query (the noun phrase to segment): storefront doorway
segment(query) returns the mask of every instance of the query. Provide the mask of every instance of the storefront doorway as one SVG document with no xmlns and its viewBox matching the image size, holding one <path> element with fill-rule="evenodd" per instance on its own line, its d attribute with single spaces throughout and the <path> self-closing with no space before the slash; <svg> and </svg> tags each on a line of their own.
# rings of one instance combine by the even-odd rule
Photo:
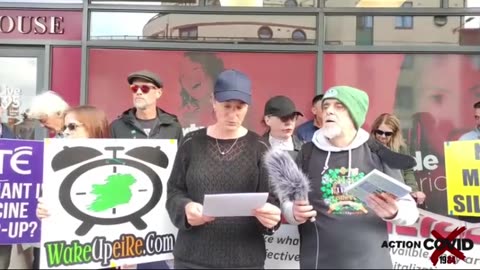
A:
<svg viewBox="0 0 480 270">
<path fill-rule="evenodd" d="M 40 91 L 45 88 L 45 55 L 43 47 L 0 47 L 0 107 L 1 119 L 3 123 L 7 123 L 10 128 L 19 138 L 26 139 L 40 139 L 44 137 L 44 132 L 34 121 L 26 119 L 24 116 L 31 103 L 32 98 Z"/>
</svg>

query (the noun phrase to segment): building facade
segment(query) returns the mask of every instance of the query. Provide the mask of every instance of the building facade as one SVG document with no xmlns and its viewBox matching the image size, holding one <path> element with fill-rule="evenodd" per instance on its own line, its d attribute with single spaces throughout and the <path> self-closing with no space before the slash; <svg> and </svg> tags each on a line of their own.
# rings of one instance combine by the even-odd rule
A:
<svg viewBox="0 0 480 270">
<path fill-rule="evenodd" d="M 33 96 L 47 89 L 57 90 L 71 105 L 91 104 L 104 109 L 111 121 L 131 105 L 131 94 L 126 78 L 129 73 L 142 69 L 149 69 L 159 74 L 164 82 L 164 91 L 158 105 L 169 112 L 177 115 L 186 131 L 207 125 L 212 119 L 210 96 L 216 75 L 225 69 L 234 68 L 247 73 L 253 81 L 253 101 L 245 125 L 260 133 L 264 131 L 261 122 L 264 103 L 273 95 L 288 95 L 306 115 L 300 122 L 310 119 L 310 102 L 313 96 L 335 85 L 351 85 L 368 91 L 371 105 L 364 128 L 368 131 L 375 117 L 384 112 L 394 112 L 401 120 L 402 128 L 411 152 L 417 160 L 415 172 L 420 188 L 428 196 L 424 207 L 432 212 L 447 216 L 445 165 L 443 145 L 445 141 L 454 140 L 474 127 L 473 103 L 480 100 L 480 1 L 474 0 L 190 0 L 109 1 L 105 0 L 2 0 L 0 6 L 0 102 L 4 119 L 22 139 L 40 139 L 46 136 L 44 130 L 23 116 Z M 13 267 L 23 267 L 16 259 Z"/>
<path fill-rule="evenodd" d="M 254 91 L 253 103 L 245 124 L 258 132 L 263 132 L 260 122 L 265 100 L 275 95 L 289 95 L 307 116 L 299 122 L 309 120 L 311 98 L 334 85 L 350 85 L 366 90 L 370 95 L 371 105 L 364 128 L 368 130 L 373 120 L 381 113 L 392 112 L 400 116 L 404 133 L 412 152 L 421 162 L 430 155 L 437 159 L 436 166 L 416 168 L 417 180 L 428 197 L 427 207 L 430 211 L 446 214 L 443 142 L 456 139 L 463 133 L 472 129 L 474 122 L 472 104 L 480 99 L 480 14 L 479 1 L 461 0 L 282 0 L 247 1 L 219 0 L 118 1 L 98 0 L 18 0 L 0 3 L 0 97 L 4 118 L 22 139 L 41 138 L 46 135 L 42 130 L 22 117 L 33 95 L 47 89 L 57 91 L 72 105 L 88 103 L 104 109 L 112 121 L 131 105 L 131 94 L 125 77 L 134 70 L 149 69 L 158 73 L 164 82 L 164 93 L 158 104 L 163 109 L 178 116 L 185 130 L 205 126 L 213 119 L 209 98 L 216 75 L 226 68 L 240 69 L 252 78 Z"/>
</svg>

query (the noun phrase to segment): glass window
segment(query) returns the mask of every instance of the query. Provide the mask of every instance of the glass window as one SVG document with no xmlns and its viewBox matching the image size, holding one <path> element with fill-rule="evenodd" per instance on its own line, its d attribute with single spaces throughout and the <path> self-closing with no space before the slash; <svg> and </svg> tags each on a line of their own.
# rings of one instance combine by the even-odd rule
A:
<svg viewBox="0 0 480 270">
<path fill-rule="evenodd" d="M 357 44 L 368 45 L 396 46 L 407 45 L 413 45 L 438 46 L 447 45 L 476 46 L 480 45 L 480 24 L 478 19 L 470 16 L 386 16 L 326 16 L 325 30 L 326 44 L 331 45 L 353 45 Z"/>
<path fill-rule="evenodd" d="M 153 5 L 174 6 L 194 6 L 198 5 L 200 0 L 176 0 L 178 1 L 172 0 L 159 0 L 155 1 L 151 0 L 147 0 L 127 1 L 105 0 L 90 0 L 91 5 L 92 4 L 97 4 L 118 5 Z"/>
<path fill-rule="evenodd" d="M 51 3 L 56 4 L 54 3 L 61 4 L 80 4 L 84 1 L 82 0 L 8 0 L 5 2 L 18 3 Z"/>
<path fill-rule="evenodd" d="M 480 8 L 480 0 L 449 0 L 449 7 L 460 8 L 465 8 L 463 7 L 472 8 Z M 463 28 L 476 28 L 480 27 L 480 16 L 467 16 L 463 22 Z"/>
<path fill-rule="evenodd" d="M 316 16 L 246 15 L 178 14 L 137 13 L 113 12 L 93 12 L 91 17 L 90 40 L 137 40 L 180 41 L 186 38 L 209 42 L 242 42 L 253 43 L 258 42 L 281 43 L 297 43 L 298 39 L 292 39 L 292 33 L 296 30 L 302 30 L 305 37 L 300 43 L 309 43 L 314 44 L 316 40 Z"/>
<path fill-rule="evenodd" d="M 273 35 L 273 32 L 270 27 L 266 26 L 263 26 L 259 28 L 258 33 L 258 37 L 261 39 L 271 39 Z"/>
<path fill-rule="evenodd" d="M 480 1 L 478 0 L 449 0 L 448 3 L 449 3 L 449 7 L 457 8 L 472 7 L 480 7 Z"/>
<path fill-rule="evenodd" d="M 373 27 L 373 16 L 358 16 L 357 19 L 357 28 L 362 29 L 372 29 Z"/>
<path fill-rule="evenodd" d="M 463 134 L 475 128 L 473 104 L 480 99 L 480 89 L 479 85 L 480 71 L 475 66 L 477 55 L 453 54 L 412 54 L 408 57 L 404 54 L 327 53 L 324 57 L 324 89 L 337 85 L 350 85 L 365 90 L 370 96 L 370 105 L 364 129 L 370 131 L 374 120 L 381 114 L 387 112 L 394 113 L 400 120 L 400 125 L 404 133 L 406 143 L 411 155 L 417 158 L 417 165 L 414 169 L 416 178 L 420 188 L 426 195 L 425 208 L 437 214 L 448 215 L 446 179 L 444 156 L 444 142 L 457 140 Z M 410 61 L 408 65 L 413 64 L 411 69 L 401 69 L 403 61 Z M 434 166 L 425 166 L 424 160 L 436 160 Z"/>
<path fill-rule="evenodd" d="M 316 53 L 284 53 L 228 52 L 181 51 L 101 49 L 90 49 L 89 53 L 88 84 L 88 103 L 104 109 L 111 120 L 116 119 L 118 115 L 132 106 L 132 95 L 126 80 L 127 75 L 136 70 L 147 69 L 158 74 L 164 83 L 165 89 L 158 103 L 161 108 L 170 113 L 177 115 L 185 131 L 205 126 L 212 123 L 213 119 L 211 100 L 214 82 L 219 73 L 226 69 L 234 68 L 241 71 L 248 75 L 252 82 L 252 104 L 249 108 L 244 122 L 245 126 L 261 134 L 266 132 L 261 122 L 265 102 L 271 97 L 277 95 L 286 95 L 292 98 L 297 108 L 307 116 L 311 109 L 311 100 L 315 94 L 316 58 Z M 306 117 L 298 120 L 308 121 Z"/>
<path fill-rule="evenodd" d="M 413 7 L 424 8 L 441 7 L 442 0 L 415 0 L 411 1 L 401 0 L 319 0 L 324 2 L 324 6 L 329 7 L 348 7 L 371 8 L 398 8 L 407 2 L 411 2 Z M 463 2 L 463 0 L 449 0 L 452 1 Z"/>
<path fill-rule="evenodd" d="M 395 28 L 398 29 L 409 29 L 413 28 L 413 17 L 411 16 L 397 16 L 395 19 Z"/>
<path fill-rule="evenodd" d="M 306 40 L 306 35 L 304 31 L 300 29 L 298 29 L 294 31 L 293 30 L 292 37 L 293 40 L 302 41 Z"/>
<path fill-rule="evenodd" d="M 395 28 L 398 29 L 412 29 L 413 27 L 413 17 L 411 16 L 397 16 L 395 22 Z M 409 8 L 413 7 L 413 3 L 411 2 L 404 2 L 402 5 L 403 8 Z"/>
<path fill-rule="evenodd" d="M 205 4 L 211 6 L 234 7 L 316 7 L 317 0 L 207 0 Z"/>
<path fill-rule="evenodd" d="M 0 66 L 7 67 L 0 70 L 0 112 L 1 122 L 6 124 L 11 131 L 17 136 L 23 139 L 34 139 L 34 121 L 27 121 L 25 114 L 30 105 L 32 99 L 37 93 L 38 59 L 35 57 L 1 57 L 0 59 Z"/>
<path fill-rule="evenodd" d="M 179 34 L 181 39 L 196 40 L 198 37 L 198 27 L 196 26 L 192 26 L 194 27 L 184 27 L 179 29 Z"/>
</svg>

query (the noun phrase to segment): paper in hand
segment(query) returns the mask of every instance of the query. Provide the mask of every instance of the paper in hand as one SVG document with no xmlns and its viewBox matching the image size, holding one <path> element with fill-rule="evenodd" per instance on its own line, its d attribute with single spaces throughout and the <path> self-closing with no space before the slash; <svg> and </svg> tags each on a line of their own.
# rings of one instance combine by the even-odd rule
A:
<svg viewBox="0 0 480 270">
<path fill-rule="evenodd" d="M 386 193 L 390 194 L 393 198 L 401 198 L 411 193 L 411 188 L 398 180 L 395 179 L 384 173 L 377 170 L 373 170 L 362 179 L 350 185 L 345 188 L 345 192 L 347 192 L 351 195 L 356 197 L 367 204 L 367 199 L 370 194 L 378 193 Z"/>
<path fill-rule="evenodd" d="M 223 194 L 209 194 L 205 195 L 203 205 L 203 215 L 213 217 L 253 216 L 253 211 L 258 208 L 262 207 L 267 201 L 268 197 L 268 193 L 225 193 Z"/>
</svg>

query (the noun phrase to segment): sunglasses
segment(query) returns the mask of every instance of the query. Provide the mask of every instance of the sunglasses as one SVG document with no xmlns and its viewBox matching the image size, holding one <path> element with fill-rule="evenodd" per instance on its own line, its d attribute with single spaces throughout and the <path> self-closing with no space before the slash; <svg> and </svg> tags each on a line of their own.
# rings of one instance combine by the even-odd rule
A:
<svg viewBox="0 0 480 270">
<path fill-rule="evenodd" d="M 132 84 L 134 85 L 130 85 L 130 88 L 133 93 L 137 93 L 139 89 L 140 89 L 143 94 L 146 94 L 152 89 L 156 87 L 145 85 L 138 85 Z"/>
<path fill-rule="evenodd" d="M 83 125 L 75 123 L 70 123 L 66 125 L 65 125 L 63 129 L 64 131 L 68 129 L 70 131 L 75 131 L 76 129 L 77 128 Z"/>
<path fill-rule="evenodd" d="M 387 137 L 389 137 L 393 135 L 393 132 L 388 132 L 380 130 L 376 129 L 378 130 L 375 130 L 375 133 L 380 136 L 385 135 Z"/>
</svg>

